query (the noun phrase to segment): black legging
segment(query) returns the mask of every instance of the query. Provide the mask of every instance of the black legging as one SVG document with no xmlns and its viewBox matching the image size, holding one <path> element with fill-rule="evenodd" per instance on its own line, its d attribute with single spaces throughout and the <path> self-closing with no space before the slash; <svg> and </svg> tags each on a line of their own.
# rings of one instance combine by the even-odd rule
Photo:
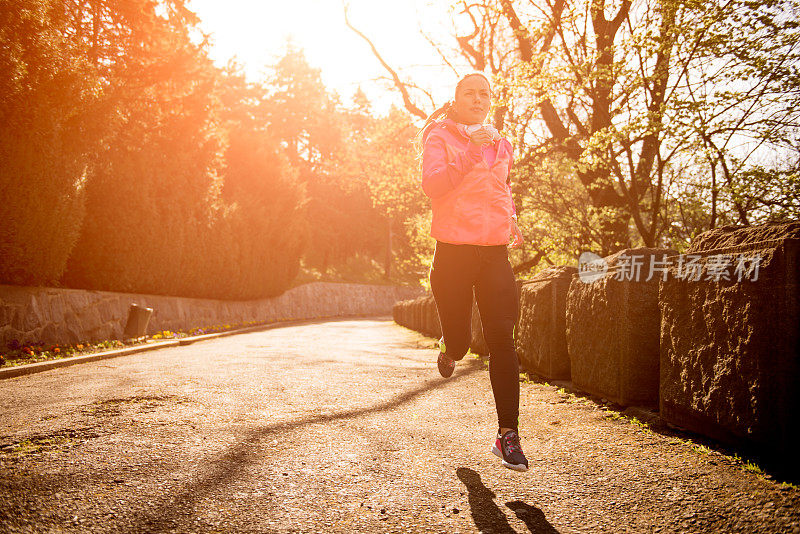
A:
<svg viewBox="0 0 800 534">
<path fill-rule="evenodd" d="M 485 246 L 466 244 L 451 244 L 437 240 L 429 278 L 442 329 L 447 356 L 455 360 L 461 360 L 469 349 L 471 334 L 471 315 L 474 286 L 484 336 L 490 352 L 490 379 L 497 409 L 499 427 L 511 428 L 517 430 L 519 406 L 519 364 L 513 339 L 514 329 L 519 313 L 519 303 L 514 275 L 510 264 L 506 245 Z"/>
</svg>

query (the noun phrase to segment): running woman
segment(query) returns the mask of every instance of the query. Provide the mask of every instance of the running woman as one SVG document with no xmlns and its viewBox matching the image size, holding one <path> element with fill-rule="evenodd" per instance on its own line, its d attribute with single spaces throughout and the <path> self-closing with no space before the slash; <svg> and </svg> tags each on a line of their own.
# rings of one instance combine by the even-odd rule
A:
<svg viewBox="0 0 800 534">
<path fill-rule="evenodd" d="M 462 78 L 456 85 L 454 98 L 429 116 L 420 132 L 422 151 L 422 188 L 431 201 L 432 217 L 430 235 L 437 240 L 429 278 L 443 334 L 439 343 L 438 368 L 442 377 L 451 377 L 456 364 L 468 352 L 471 336 L 471 317 L 474 288 L 484 336 L 490 352 L 490 379 L 498 416 L 498 432 L 491 451 L 501 459 L 504 466 L 519 471 L 527 471 L 528 463 L 520 444 L 518 432 L 519 394 L 519 366 L 513 336 L 519 308 L 515 278 L 508 257 L 508 246 L 518 247 L 524 239 L 516 223 L 516 212 L 510 189 L 509 172 L 512 161 L 512 145 L 493 126 L 483 124 L 490 109 L 492 94 L 489 80 L 481 73 L 472 73 Z"/>
</svg>

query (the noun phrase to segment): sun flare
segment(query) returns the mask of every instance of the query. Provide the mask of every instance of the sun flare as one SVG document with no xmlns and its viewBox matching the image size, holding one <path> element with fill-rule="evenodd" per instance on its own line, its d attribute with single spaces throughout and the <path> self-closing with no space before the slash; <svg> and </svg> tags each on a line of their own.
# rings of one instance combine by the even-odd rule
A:
<svg viewBox="0 0 800 534">
<path fill-rule="evenodd" d="M 346 26 L 343 1 L 335 0 L 298 0 L 293 2 L 233 0 L 223 3 L 216 0 L 192 0 L 191 7 L 200 17 L 203 31 L 211 34 L 213 58 L 221 65 L 233 58 L 241 64 L 248 77 L 253 80 L 262 78 L 268 66 L 275 63 L 285 50 L 288 42 L 302 49 L 313 67 L 320 69 L 324 84 L 348 99 L 359 86 L 374 98 L 378 87 L 387 88 L 386 83 L 376 84 L 377 79 L 388 76 L 365 41 Z M 370 37 L 388 63 L 398 70 L 426 66 L 431 73 L 442 70 L 438 58 L 420 30 L 430 33 L 431 29 L 446 22 L 446 3 L 433 8 L 429 3 L 354 0 L 348 3 L 348 16 L 351 23 Z"/>
</svg>

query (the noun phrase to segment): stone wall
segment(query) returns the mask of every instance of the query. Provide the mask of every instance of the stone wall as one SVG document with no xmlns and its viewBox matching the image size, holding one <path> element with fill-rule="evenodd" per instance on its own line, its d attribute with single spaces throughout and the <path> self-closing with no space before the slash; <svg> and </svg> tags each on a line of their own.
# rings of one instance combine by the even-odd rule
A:
<svg viewBox="0 0 800 534">
<path fill-rule="evenodd" d="M 686 253 L 700 256 L 701 275 L 699 280 L 680 278 L 674 267 L 666 282 L 661 283 L 659 297 L 661 312 L 661 378 L 660 415 L 666 421 L 731 444 L 755 446 L 796 473 L 800 473 L 795 433 L 800 418 L 800 295 L 797 288 L 800 275 L 800 222 L 752 227 L 723 227 L 700 235 Z M 709 269 L 725 254 L 732 262 L 718 280 L 709 279 Z M 742 258 L 758 258 L 758 271 L 739 278 L 734 265 L 755 266 Z"/>
<path fill-rule="evenodd" d="M 295 287 L 276 297 L 249 301 L 229 301 L 54 288 L 8 286 L 0 285 L 0 347 L 5 347 L 8 341 L 17 340 L 23 343 L 37 342 L 70 344 L 121 338 L 127 320 L 129 305 L 134 304 L 154 309 L 147 328 L 148 335 L 163 330 L 187 330 L 192 328 L 219 325 L 352 315 L 391 315 L 394 302 L 420 295 L 422 290 L 396 286 L 319 282 L 315 282 Z"/>
<path fill-rule="evenodd" d="M 567 348 L 566 333 L 566 299 L 571 280 L 577 269 L 569 266 L 556 266 L 544 270 L 522 285 L 520 296 L 520 316 L 515 333 L 516 348 L 520 363 L 523 367 L 549 379 L 570 380 L 570 362 Z"/>
<path fill-rule="evenodd" d="M 677 253 L 673 250 L 642 247 L 622 250 L 605 258 L 609 271 L 598 279 L 588 282 L 574 274 L 569 288 L 566 307 L 566 336 L 570 361 L 571 378 L 574 385 L 583 390 L 624 405 L 657 406 L 659 386 L 659 335 L 660 321 L 658 303 L 658 274 L 646 281 L 653 258 L 664 262 L 665 256 Z M 624 258 L 638 257 L 642 259 L 638 280 L 636 274 L 630 271 L 631 279 L 620 275 Z"/>
</svg>

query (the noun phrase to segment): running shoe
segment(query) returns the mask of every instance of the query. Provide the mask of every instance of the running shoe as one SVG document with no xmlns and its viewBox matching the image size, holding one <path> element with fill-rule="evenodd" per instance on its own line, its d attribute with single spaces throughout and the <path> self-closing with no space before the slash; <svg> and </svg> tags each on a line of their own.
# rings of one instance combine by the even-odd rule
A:
<svg viewBox="0 0 800 534">
<path fill-rule="evenodd" d="M 517 431 L 511 430 L 500 436 L 499 431 L 492 449 L 492 453 L 501 458 L 503 465 L 510 469 L 523 472 L 528 470 L 528 462 L 522 450 Z"/>
<path fill-rule="evenodd" d="M 455 366 L 455 361 L 445 355 L 446 350 L 444 342 L 443 337 L 438 341 L 439 347 L 439 353 L 438 357 L 437 362 L 438 369 L 442 377 L 446 378 L 450 377 L 453 373 Z"/>
</svg>

